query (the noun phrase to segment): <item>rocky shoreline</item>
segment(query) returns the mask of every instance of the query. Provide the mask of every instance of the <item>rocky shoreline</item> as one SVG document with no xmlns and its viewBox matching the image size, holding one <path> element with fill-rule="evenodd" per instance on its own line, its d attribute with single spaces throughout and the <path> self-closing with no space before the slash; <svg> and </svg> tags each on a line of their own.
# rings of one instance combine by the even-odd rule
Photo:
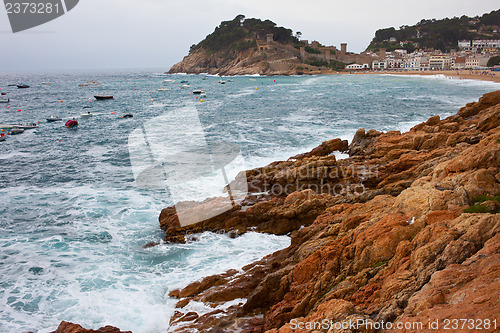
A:
<svg viewBox="0 0 500 333">
<path fill-rule="evenodd" d="M 233 270 L 192 283 L 181 290 L 173 290 L 169 296 L 178 299 L 168 332 L 264 332 L 268 333 L 309 332 L 368 332 L 389 331 L 382 323 L 401 326 L 400 332 L 444 332 L 447 319 L 489 320 L 489 327 L 484 326 L 483 333 L 496 331 L 491 322 L 499 328 L 498 299 L 500 292 L 500 161 L 500 91 L 495 91 L 460 109 L 456 115 L 443 119 L 436 116 L 404 133 L 359 129 L 351 143 L 337 139 L 327 141 L 310 152 L 257 169 L 246 171 L 250 192 L 249 197 L 233 210 L 198 224 L 181 228 L 173 208 L 165 208 L 158 217 L 167 242 L 185 242 L 189 235 L 205 231 L 227 232 L 232 237 L 251 231 L 291 236 L 291 245 L 237 271 Z M 198 313 L 187 310 L 189 302 L 201 302 L 215 310 L 207 313 Z M 109 331 L 75 330 L 66 322 L 56 333 L 81 332 L 121 332 Z M 337 160 L 334 151 L 347 151 L 350 158 Z M 430 321 L 440 324 L 437 330 L 429 328 Z M 358 327 L 347 326 L 353 322 L 361 323 Z"/>
</svg>

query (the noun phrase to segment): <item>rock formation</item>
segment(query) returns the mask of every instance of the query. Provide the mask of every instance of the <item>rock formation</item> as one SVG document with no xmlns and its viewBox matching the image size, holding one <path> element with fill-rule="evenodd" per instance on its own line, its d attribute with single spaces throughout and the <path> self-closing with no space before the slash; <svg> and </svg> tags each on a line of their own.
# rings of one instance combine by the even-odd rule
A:
<svg viewBox="0 0 500 333">
<path fill-rule="evenodd" d="M 222 230 L 239 234 L 250 230 L 278 234 L 291 234 L 291 246 L 244 268 L 241 272 L 231 271 L 207 278 L 170 293 L 171 297 L 178 298 L 177 311 L 171 320 L 171 332 L 228 332 L 235 330 L 247 332 L 287 333 L 304 326 L 304 332 L 374 332 L 380 323 L 395 325 L 416 324 L 404 332 L 424 332 L 431 321 L 438 321 L 442 331 L 447 319 L 498 320 L 500 285 L 500 226 L 498 196 L 500 189 L 500 90 L 484 95 L 478 102 L 468 104 L 455 115 L 442 120 L 436 116 L 404 133 L 359 130 L 348 148 L 340 139 L 328 141 L 309 153 L 246 172 L 252 193 L 267 191 L 268 195 L 253 195 L 237 209 L 198 224 L 182 228 L 177 225 L 173 208 L 164 209 L 159 221 L 166 234 L 166 241 L 184 241 L 184 235 L 209 230 Z M 210 313 L 200 314 L 182 310 L 191 301 L 202 302 L 217 309 Z M 336 160 L 331 152 L 349 149 L 349 159 Z M 355 329 L 343 330 L 341 325 L 358 321 L 364 324 Z M 481 206 L 490 211 L 482 213 L 464 213 L 470 208 Z M 244 300 L 221 311 L 220 305 L 233 300 Z M 331 324 L 319 328 L 325 319 Z M 486 332 L 496 331 L 491 324 Z M 290 184 L 288 191 L 281 191 Z"/>
<path fill-rule="evenodd" d="M 460 109 L 456 115 L 443 119 L 436 116 L 404 133 L 359 129 L 350 144 L 339 139 L 327 141 L 310 152 L 257 169 L 246 171 L 250 192 L 249 197 L 233 210 L 198 224 L 181 228 L 173 207 L 164 209 L 159 217 L 161 228 L 166 230 L 166 242 L 185 242 L 185 235 L 206 231 L 223 231 L 235 236 L 244 232 L 253 231 L 291 236 L 291 245 L 243 268 L 204 278 L 170 294 L 179 300 L 168 332 L 220 332 L 273 333 L 310 332 L 364 332 L 389 331 L 389 325 L 401 332 L 468 331 L 445 329 L 446 322 L 453 329 L 451 320 L 467 319 L 467 325 L 477 328 L 482 319 L 482 332 L 498 332 L 500 307 L 500 196 L 500 91 L 495 91 Z M 215 310 L 208 313 L 198 313 L 184 309 L 191 302 L 202 302 Z M 349 151 L 349 159 L 336 160 L 333 151 Z M 430 322 L 438 324 L 438 329 L 429 326 Z"/>
</svg>

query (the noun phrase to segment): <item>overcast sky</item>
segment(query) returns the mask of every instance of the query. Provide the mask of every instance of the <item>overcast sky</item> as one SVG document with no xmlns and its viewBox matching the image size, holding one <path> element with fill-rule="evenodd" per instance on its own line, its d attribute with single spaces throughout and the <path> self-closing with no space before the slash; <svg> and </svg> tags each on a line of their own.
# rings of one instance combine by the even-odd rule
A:
<svg viewBox="0 0 500 333">
<path fill-rule="evenodd" d="M 191 45 L 199 42 L 223 20 L 233 19 L 237 14 L 263 19 L 269 19 L 280 25 L 303 33 L 302 38 L 336 46 L 343 42 L 348 43 L 348 51 L 361 52 L 366 48 L 377 29 L 394 26 L 412 25 L 423 19 L 451 17 L 464 15 L 475 16 L 498 9 L 498 0 L 459 1 L 455 0 L 422 0 L 411 2 L 396 0 L 375 1 L 367 0 L 334 1 L 330 0 L 288 1 L 253 0 L 249 1 L 227 0 L 80 0 L 79 4 L 71 11 L 55 20 L 24 32 L 12 33 L 4 6 L 0 7 L 0 71 L 138 68 L 155 68 L 167 70 L 186 55 Z"/>
</svg>

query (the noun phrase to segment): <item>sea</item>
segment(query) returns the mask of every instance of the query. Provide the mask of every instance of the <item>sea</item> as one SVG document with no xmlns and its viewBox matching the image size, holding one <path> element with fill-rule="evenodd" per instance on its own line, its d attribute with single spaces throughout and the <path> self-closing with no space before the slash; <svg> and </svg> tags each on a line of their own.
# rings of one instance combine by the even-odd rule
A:
<svg viewBox="0 0 500 333">
<path fill-rule="evenodd" d="M 64 320 L 95 329 L 108 324 L 138 333 L 168 332 L 170 318 L 174 313 L 176 300 L 168 297 L 169 292 L 207 276 L 242 267 L 290 245 L 290 237 L 249 232 L 235 239 L 221 233 L 204 232 L 184 244 L 165 244 L 158 220 L 160 210 L 184 200 L 202 200 L 220 191 L 220 179 L 194 175 L 187 186 L 173 189 L 159 179 L 158 186 L 143 186 L 136 179 L 152 161 L 139 153 L 147 151 L 149 155 L 177 153 L 192 147 L 193 141 L 228 142 L 238 147 L 238 162 L 230 167 L 227 177 L 232 178 L 238 171 L 257 167 L 307 151 L 327 140 L 339 137 L 350 140 L 358 128 L 405 131 L 434 115 L 449 117 L 467 103 L 477 101 L 483 94 L 500 88 L 499 83 L 451 79 L 441 76 L 344 75 L 320 76 L 240 76 L 223 78 L 206 75 L 165 75 L 152 71 L 109 71 L 105 72 L 0 73 L 0 92 L 5 92 L 11 103 L 0 103 L 0 124 L 38 124 L 38 128 L 16 135 L 8 135 L 0 145 L 0 333 L 51 332 Z M 189 309 L 201 313 L 214 310 L 200 303 L 192 303 Z M 80 123 L 77 129 L 66 128 L 65 122 L 74 118 Z M 94 95 L 113 95 L 114 100 L 96 101 Z M 63 121 L 50 123 L 45 120 L 50 116 L 62 117 Z M 27 83 L 31 88 L 19 89 L 11 84 Z M 97 81 L 100 85 L 78 86 L 85 81 Z M 192 94 L 195 89 L 203 89 L 204 95 Z M 144 248 L 150 242 L 158 242 L 158 246 Z M 127 113 L 133 114 L 133 118 L 122 118 Z M 90 111 L 93 117 L 81 117 Z M 218 307 L 223 308 L 244 299 Z"/>
</svg>

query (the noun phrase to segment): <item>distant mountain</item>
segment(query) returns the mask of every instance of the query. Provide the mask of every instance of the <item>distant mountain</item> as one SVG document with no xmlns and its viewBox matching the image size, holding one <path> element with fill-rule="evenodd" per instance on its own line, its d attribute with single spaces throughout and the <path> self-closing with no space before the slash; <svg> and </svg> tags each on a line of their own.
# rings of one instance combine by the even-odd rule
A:
<svg viewBox="0 0 500 333">
<path fill-rule="evenodd" d="M 470 17 L 466 16 L 441 19 L 442 20 L 430 19 L 424 19 L 415 25 L 411 26 L 402 25 L 398 30 L 393 27 L 381 29 L 376 31 L 375 36 L 366 50 L 376 50 L 381 48 L 385 48 L 389 51 L 402 47 L 400 42 L 404 42 L 404 48 L 411 52 L 417 48 L 432 48 L 441 50 L 444 52 L 458 48 L 458 40 L 486 39 L 500 39 L 500 10 L 496 10 L 482 16 Z"/>
</svg>

